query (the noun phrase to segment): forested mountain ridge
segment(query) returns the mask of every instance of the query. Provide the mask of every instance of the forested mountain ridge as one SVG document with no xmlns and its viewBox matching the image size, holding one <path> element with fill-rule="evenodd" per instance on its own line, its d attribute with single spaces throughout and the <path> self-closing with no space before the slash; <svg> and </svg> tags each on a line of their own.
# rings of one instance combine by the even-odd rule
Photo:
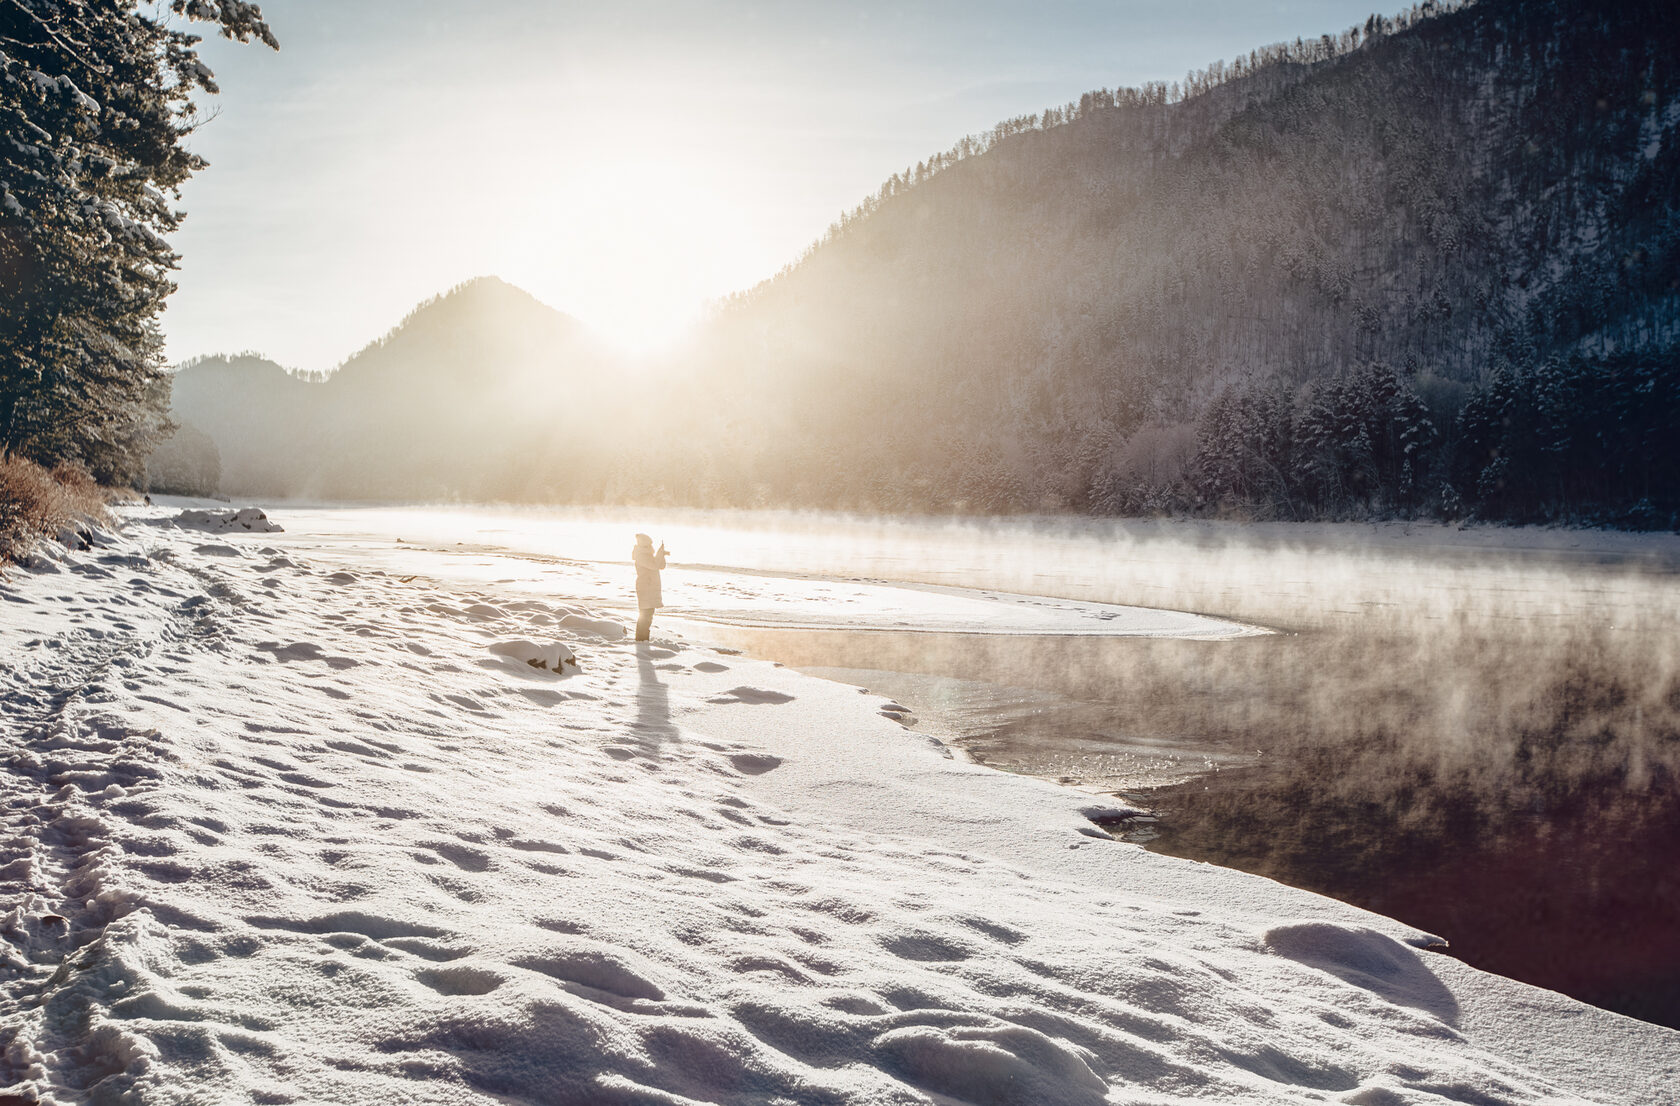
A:
<svg viewBox="0 0 1680 1106">
<path fill-rule="evenodd" d="M 1590 360 L 1611 391 L 1667 386 L 1672 420 L 1674 353 L 1679 335 L 1680 19 L 1672 5 L 1481 2 L 1308 62 L 1280 60 L 1175 102 L 1149 92 L 1091 98 L 1063 124 L 1019 133 L 873 205 L 783 274 L 724 308 L 712 332 L 712 387 L 761 397 L 754 417 L 772 440 L 733 484 L 752 483 L 760 501 L 913 508 L 1138 510 L 1238 503 L 1285 515 L 1416 508 L 1477 495 L 1489 458 L 1456 455 L 1459 416 L 1477 388 L 1576 357 Z M 1329 400 L 1358 401 L 1371 411 L 1323 409 Z M 1489 504 L 1520 515 L 1539 503 Z"/>
<path fill-rule="evenodd" d="M 1076 104 L 1017 119 L 896 176 L 778 276 L 725 302 L 672 364 L 634 368 L 604 356 L 567 319 L 498 281 L 474 282 L 427 306 L 320 384 L 293 381 L 293 399 L 262 401 L 295 429 L 277 446 L 253 439 L 228 447 L 228 413 L 194 415 L 205 367 L 178 375 L 176 411 L 221 443 L 228 491 L 355 498 L 423 497 L 829 507 L 892 510 L 1222 511 L 1290 518 L 1426 513 L 1517 519 L 1556 517 L 1674 526 L 1680 501 L 1680 15 L 1670 3 L 1481 0 L 1259 52 L 1174 85 L 1091 93 Z"/>
<path fill-rule="evenodd" d="M 178 368 L 172 376 L 171 416 L 179 426 L 172 436 L 155 448 L 146 466 L 150 480 L 162 490 L 209 495 L 224 486 L 260 496 L 290 492 L 295 473 L 290 466 L 304 446 L 296 437 L 308 420 L 308 400 L 315 384 L 251 352 L 239 355 L 201 358 Z"/>
<path fill-rule="evenodd" d="M 239 494 L 342 498 L 544 498 L 571 472 L 598 459 L 608 432 L 598 415 L 612 406 L 623 376 L 576 321 L 496 278 L 480 278 L 422 303 L 392 330 L 322 377 L 293 374 L 254 355 L 207 358 L 183 365 L 173 378 L 173 414 L 186 426 L 209 435 L 219 452 L 221 489 Z M 176 464 L 171 447 L 164 447 L 165 462 Z"/>
</svg>

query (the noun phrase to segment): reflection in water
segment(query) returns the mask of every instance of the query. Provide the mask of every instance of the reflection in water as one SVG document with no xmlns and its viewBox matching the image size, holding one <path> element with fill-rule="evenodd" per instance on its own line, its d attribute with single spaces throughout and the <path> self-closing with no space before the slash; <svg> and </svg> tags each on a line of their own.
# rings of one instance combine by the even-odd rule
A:
<svg viewBox="0 0 1680 1106">
<path fill-rule="evenodd" d="M 710 626 L 695 628 L 696 635 L 784 663 L 813 675 L 868 688 L 915 709 L 915 728 L 941 739 L 977 760 L 1006 770 L 1055 779 L 1097 792 L 1161 786 L 1256 760 L 1255 749 L 1210 739 L 1204 731 L 1178 726 L 1140 727 L 1124 701 L 1130 689 L 1126 672 L 1141 650 L 1177 645 L 1190 656 L 1216 649 L 1248 649 L 1264 637 L 1218 642 L 1167 642 L 1081 636 L 942 634 L 856 631 L 780 631 Z"/>
<path fill-rule="evenodd" d="M 1270 766 L 1159 790 L 1148 798 L 1162 817 L 1149 848 L 1261 874 L 1353 903 L 1448 938 L 1452 955 L 1486 970 L 1523 980 L 1629 1015 L 1680 1029 L 1680 885 L 1674 861 L 1680 854 L 1680 807 L 1673 794 L 1634 795 L 1617 786 L 1582 792 L 1558 809 L 1504 813 L 1464 791 L 1433 796 L 1368 795 L 1358 802 L 1320 788 L 1301 767 Z M 1426 805 L 1434 816 L 1426 821 L 1415 816 Z"/>
</svg>

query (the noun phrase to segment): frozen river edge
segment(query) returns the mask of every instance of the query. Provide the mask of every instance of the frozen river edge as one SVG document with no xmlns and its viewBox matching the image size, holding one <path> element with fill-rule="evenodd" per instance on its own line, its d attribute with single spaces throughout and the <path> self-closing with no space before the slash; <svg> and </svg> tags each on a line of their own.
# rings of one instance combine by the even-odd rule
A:
<svg viewBox="0 0 1680 1106">
<path fill-rule="evenodd" d="M 0 583 L 6 758 L 3 882 L 8 959 L 0 1006 L 0 1092 L 78 1103 L 135 1089 L 145 1101 L 198 1101 L 211 1092 L 263 1101 L 1162 1102 L 1657 1101 L 1675 1081 L 1680 1036 L 1416 951 L 1428 936 L 1324 897 L 1111 841 L 1088 822 L 1089 796 L 952 760 L 896 723 L 879 696 L 680 642 L 641 651 L 612 634 L 613 618 L 554 599 L 512 601 L 289 553 L 285 535 L 208 535 L 173 528 L 164 512 L 133 511 L 125 534 Z M 508 656 L 514 641 L 562 645 L 579 663 L 551 673 Z"/>
</svg>

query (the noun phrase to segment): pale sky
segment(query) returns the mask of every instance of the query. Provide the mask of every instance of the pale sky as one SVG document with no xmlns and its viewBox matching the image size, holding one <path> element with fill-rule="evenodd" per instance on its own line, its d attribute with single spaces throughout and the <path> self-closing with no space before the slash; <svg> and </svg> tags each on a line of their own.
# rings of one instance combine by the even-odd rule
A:
<svg viewBox="0 0 1680 1106">
<path fill-rule="evenodd" d="M 182 191 L 189 218 L 172 243 L 185 256 L 164 321 L 170 360 L 252 349 L 293 369 L 328 370 L 392 326 L 419 301 L 473 276 L 498 275 L 630 349 L 668 342 L 711 301 L 771 275 L 893 173 L 1005 118 L 1061 104 L 1091 89 L 1182 78 L 1186 71 L 1276 41 L 1344 30 L 1374 11 L 1370 0 L 1109 0 L 858 2 L 625 0 L 585 3 L 521 0 L 264 0 L 282 50 L 208 42 L 204 51 L 223 92 L 208 102 L 217 115 L 188 142 L 212 164 Z"/>
</svg>

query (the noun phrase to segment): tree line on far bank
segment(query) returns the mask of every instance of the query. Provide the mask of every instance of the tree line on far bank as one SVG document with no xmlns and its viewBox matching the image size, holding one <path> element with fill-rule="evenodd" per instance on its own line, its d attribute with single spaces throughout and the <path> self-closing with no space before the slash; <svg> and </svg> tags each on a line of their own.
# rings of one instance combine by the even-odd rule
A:
<svg viewBox="0 0 1680 1106">
<path fill-rule="evenodd" d="M 1430 9 L 1392 32 L 1343 36 L 1334 49 L 1283 52 L 1175 98 L 1143 91 L 1093 98 L 1055 123 L 1000 132 L 982 151 L 885 190 L 789 269 L 720 310 L 706 339 L 703 389 L 732 397 L 734 409 L 688 422 L 694 439 L 758 431 L 738 453 L 686 449 L 683 435 L 663 435 L 639 461 L 645 485 L 674 502 L 805 505 L 874 510 L 1208 512 L 1295 519 L 1411 515 L 1675 527 L 1680 506 L 1674 389 L 1680 373 L 1680 7 L 1655 0 L 1481 0 Z"/>
<path fill-rule="evenodd" d="M 1680 486 L 1680 376 L 1671 360 L 1657 355 L 1629 354 L 1500 364 L 1474 389 L 1453 388 L 1438 380 L 1421 382 L 1378 362 L 1293 391 L 1275 379 L 1237 383 L 1214 400 L 1196 428 L 1195 449 L 1174 479 L 1111 479 L 1094 491 L 1101 506 L 1124 513 L 1140 510 L 1218 508 L 1287 519 L 1386 516 L 1476 517 L 1522 522 L 1564 520 L 1639 528 L 1676 528 Z"/>
</svg>

